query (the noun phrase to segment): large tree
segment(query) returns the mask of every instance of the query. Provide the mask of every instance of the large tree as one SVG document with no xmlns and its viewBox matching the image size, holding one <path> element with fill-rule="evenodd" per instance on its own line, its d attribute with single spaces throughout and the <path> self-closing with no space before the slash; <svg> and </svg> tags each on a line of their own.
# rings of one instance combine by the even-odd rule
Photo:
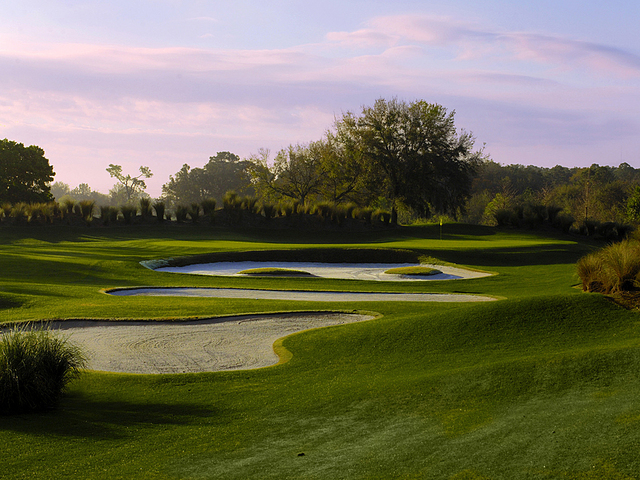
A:
<svg viewBox="0 0 640 480">
<path fill-rule="evenodd" d="M 35 203 L 53 200 L 50 190 L 50 183 L 55 175 L 53 168 L 44 156 L 44 150 L 34 145 L 27 147 L 20 143 L 6 139 L 0 141 L 0 202 L 7 202 L 11 203 L 22 202 Z"/>
<path fill-rule="evenodd" d="M 169 177 L 169 182 L 162 186 L 163 196 L 171 205 L 197 203 L 209 198 L 213 198 L 220 202 L 226 192 L 231 190 L 241 193 L 252 194 L 251 178 L 248 172 L 249 162 L 241 160 L 237 155 L 224 151 L 209 158 L 209 162 L 202 168 L 191 168 L 187 163 L 174 175 Z"/>
<path fill-rule="evenodd" d="M 390 100 L 378 99 L 372 107 L 363 107 L 361 115 L 346 113 L 337 123 L 337 127 L 343 130 L 362 151 L 370 186 L 378 187 L 380 194 L 388 198 L 392 205 L 392 221 L 397 223 L 397 203 L 401 202 L 426 215 L 433 212 L 457 214 L 470 194 L 473 175 L 478 164 L 483 158 L 482 151 L 473 152 L 474 138 L 470 133 L 456 130 L 454 122 L 455 111 L 448 113 L 444 107 L 422 101 L 408 103 L 394 99 Z"/>
</svg>

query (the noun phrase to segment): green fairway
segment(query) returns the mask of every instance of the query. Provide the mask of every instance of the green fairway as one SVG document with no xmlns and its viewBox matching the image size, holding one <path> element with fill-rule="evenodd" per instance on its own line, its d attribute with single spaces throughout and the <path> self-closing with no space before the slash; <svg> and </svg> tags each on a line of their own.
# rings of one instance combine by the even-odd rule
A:
<svg viewBox="0 0 640 480">
<path fill-rule="evenodd" d="M 576 237 L 539 235 L 530 232 L 453 224 L 444 226 L 441 241 L 438 225 L 365 232 L 232 231 L 204 226 L 110 228 L 32 227 L 0 229 L 0 322 L 61 319 L 187 319 L 255 312 L 310 311 L 364 311 L 380 313 L 379 319 L 304 332 L 285 338 L 275 347 L 288 361 L 273 367 L 235 372 L 164 375 L 130 375 L 89 371 L 73 382 L 58 411 L 0 418 L 3 478 L 57 478 L 372 479 L 634 479 L 640 471 L 640 317 L 597 294 L 584 294 L 576 287 L 575 261 L 596 246 Z M 214 277 L 155 272 L 140 265 L 141 261 L 218 252 L 309 249 L 406 249 L 442 262 L 493 272 L 493 276 L 466 280 L 415 282 L 373 282 L 307 277 Z M 500 301 L 479 303 L 321 302 L 242 299 L 114 296 L 103 294 L 102 289 L 142 286 L 222 287 L 258 289 L 480 294 L 498 297 Z"/>
</svg>

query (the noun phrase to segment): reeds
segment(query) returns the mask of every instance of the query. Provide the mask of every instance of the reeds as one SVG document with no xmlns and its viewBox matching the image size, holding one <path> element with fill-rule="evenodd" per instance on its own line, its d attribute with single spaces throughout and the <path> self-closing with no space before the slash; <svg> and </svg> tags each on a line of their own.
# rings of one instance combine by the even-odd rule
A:
<svg viewBox="0 0 640 480">
<path fill-rule="evenodd" d="M 50 409 L 56 406 L 60 397 L 69 381 L 76 377 L 86 364 L 86 357 L 80 348 L 59 335 L 43 328 L 18 327 L 3 333 L 0 337 L 0 413 L 9 414 Z"/>
</svg>

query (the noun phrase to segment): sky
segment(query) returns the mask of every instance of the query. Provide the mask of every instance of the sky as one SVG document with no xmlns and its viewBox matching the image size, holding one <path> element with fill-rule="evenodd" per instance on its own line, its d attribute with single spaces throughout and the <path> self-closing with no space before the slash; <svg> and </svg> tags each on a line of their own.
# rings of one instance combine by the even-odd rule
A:
<svg viewBox="0 0 640 480">
<path fill-rule="evenodd" d="M 0 137 L 43 148 L 56 174 L 55 179 L 75 187 L 82 182 L 106 194 L 116 181 L 105 171 L 109 164 L 121 165 L 125 174 L 137 175 L 139 166 L 148 166 L 155 175 L 146 182 L 151 197 L 160 197 L 162 185 L 185 164 L 200 168 L 219 151 L 229 151 L 245 158 L 263 148 L 275 153 L 288 145 L 319 140 L 345 112 L 357 113 L 380 98 L 437 103 L 455 112 L 456 127 L 473 133 L 478 147 L 500 164 L 584 166 L 629 164 L 640 169 L 640 1 L 504 0 L 374 0 L 274 1 L 102 0 L 0 0 Z"/>
</svg>

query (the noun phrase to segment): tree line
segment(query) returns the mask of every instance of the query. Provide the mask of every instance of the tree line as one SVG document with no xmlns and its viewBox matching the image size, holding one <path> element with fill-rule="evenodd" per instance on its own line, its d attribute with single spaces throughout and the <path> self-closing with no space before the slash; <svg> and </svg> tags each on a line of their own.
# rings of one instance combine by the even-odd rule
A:
<svg viewBox="0 0 640 480">
<path fill-rule="evenodd" d="M 378 99 L 373 106 L 366 106 L 358 113 L 348 112 L 339 117 L 321 139 L 303 144 L 292 144 L 274 154 L 264 148 L 244 159 L 230 152 L 219 152 L 202 167 L 193 168 L 186 164 L 163 185 L 161 198 L 152 201 L 146 193 L 145 179 L 153 176 L 149 167 L 140 167 L 138 175 L 125 174 L 120 166 L 112 164 L 105 170 L 118 181 L 107 195 L 94 191 L 84 183 L 73 189 L 61 182 L 51 183 L 54 174 L 40 147 L 27 147 L 5 139 L 0 146 L 0 165 L 3 175 L 0 184 L 0 203 L 48 201 L 55 197 L 59 202 L 83 201 L 110 207 L 136 205 L 140 216 L 146 209 L 138 205 L 140 201 L 155 205 L 173 218 L 195 216 L 195 204 L 204 215 L 204 205 L 226 206 L 237 201 L 243 209 L 267 217 L 303 212 L 332 212 L 340 218 L 359 212 L 389 212 L 389 223 L 405 222 L 447 216 L 469 222 L 493 225 L 532 226 L 543 221 L 574 226 L 590 222 L 640 222 L 640 170 L 625 164 L 615 167 L 594 165 L 585 168 L 543 167 L 499 164 L 490 160 L 482 149 L 474 149 L 475 139 L 472 134 L 456 128 L 454 111 L 421 100 L 412 102 Z M 28 167 L 26 174 L 10 173 L 21 161 Z M 33 172 L 38 169 L 39 176 L 36 182 Z"/>
</svg>

